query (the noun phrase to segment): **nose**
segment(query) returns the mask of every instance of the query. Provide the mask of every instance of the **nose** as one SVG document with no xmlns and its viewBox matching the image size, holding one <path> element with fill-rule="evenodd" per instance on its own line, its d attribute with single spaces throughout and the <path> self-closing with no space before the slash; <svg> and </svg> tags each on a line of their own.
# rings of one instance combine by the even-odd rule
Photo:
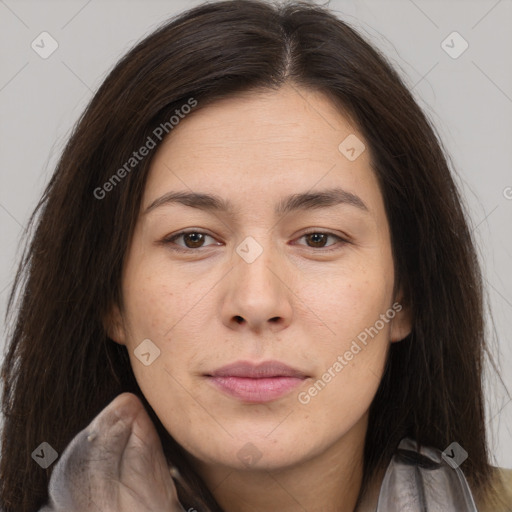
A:
<svg viewBox="0 0 512 512">
<path fill-rule="evenodd" d="M 267 329 L 274 333 L 286 328 L 291 322 L 293 310 L 292 305 L 293 292 L 290 287 L 290 278 L 284 264 L 278 261 L 279 256 L 274 254 L 271 250 L 266 248 L 258 258 L 250 263 L 239 257 L 234 268 L 226 277 L 226 290 L 222 307 L 222 319 L 224 324 L 231 329 L 259 332 Z"/>
</svg>

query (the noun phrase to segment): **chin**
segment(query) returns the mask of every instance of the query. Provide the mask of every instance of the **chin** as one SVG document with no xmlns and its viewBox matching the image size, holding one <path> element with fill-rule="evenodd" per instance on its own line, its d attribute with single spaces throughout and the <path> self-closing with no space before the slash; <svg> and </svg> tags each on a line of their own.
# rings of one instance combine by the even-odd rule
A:
<svg viewBox="0 0 512 512">
<path fill-rule="evenodd" d="M 195 459 L 209 465 L 218 465 L 241 471 L 275 471 L 287 468 L 310 458 L 315 450 L 313 446 L 305 446 L 303 440 L 290 438 L 283 430 L 283 436 L 277 439 L 263 436 L 257 437 L 245 435 L 230 439 L 229 445 L 223 440 L 216 445 L 212 443 L 202 449 L 203 439 L 195 445 L 195 449 L 191 453 Z"/>
</svg>

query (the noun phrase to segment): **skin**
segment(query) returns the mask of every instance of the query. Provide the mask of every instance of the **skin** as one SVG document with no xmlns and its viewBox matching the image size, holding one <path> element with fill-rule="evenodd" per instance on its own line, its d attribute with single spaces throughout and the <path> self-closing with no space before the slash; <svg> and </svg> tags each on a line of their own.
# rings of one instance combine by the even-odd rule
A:
<svg viewBox="0 0 512 512">
<path fill-rule="evenodd" d="M 146 185 L 141 210 L 123 272 L 123 311 L 115 307 L 106 322 L 111 338 L 127 348 L 139 387 L 167 430 L 186 450 L 188 458 L 226 512 L 273 511 L 343 512 L 354 510 L 361 483 L 364 442 L 370 405 L 381 379 L 390 343 L 403 339 L 412 329 L 409 311 L 404 307 L 306 404 L 298 401 L 298 393 L 307 391 L 349 349 L 354 339 L 402 299 L 394 294 L 394 272 L 389 228 L 378 183 L 372 170 L 369 147 L 351 162 L 337 148 L 350 133 L 365 141 L 354 125 L 323 94 L 287 84 L 277 91 L 241 94 L 199 109 L 181 121 L 157 150 Z M 289 394 L 267 403 L 247 403 L 217 390 L 205 375 L 239 359 L 257 363 L 276 359 L 304 372 L 308 377 Z M 346 204 L 276 215 L 273 208 L 286 196 L 329 189 L 339 187 L 359 197 L 367 210 Z M 154 201 L 171 191 L 211 193 L 233 202 L 232 212 L 212 211 L 176 203 L 163 204 L 146 211 Z M 250 235 L 264 250 L 256 260 L 248 264 L 235 250 Z M 147 338 L 160 349 L 160 356 L 146 367 L 133 352 Z M 173 238 L 183 230 L 203 232 L 205 236 Z M 321 242 L 305 232 L 333 234 Z"/>
</svg>

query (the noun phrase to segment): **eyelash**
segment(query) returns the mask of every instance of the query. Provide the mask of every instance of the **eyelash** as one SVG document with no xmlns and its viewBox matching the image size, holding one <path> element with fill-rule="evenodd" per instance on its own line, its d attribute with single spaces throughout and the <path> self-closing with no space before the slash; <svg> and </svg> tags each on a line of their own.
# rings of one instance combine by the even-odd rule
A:
<svg viewBox="0 0 512 512">
<path fill-rule="evenodd" d="M 177 252 L 188 253 L 203 249 L 206 247 L 190 248 L 182 247 L 174 244 L 174 240 L 179 238 L 188 234 L 200 234 L 215 238 L 204 231 L 196 230 L 185 230 L 165 238 L 161 242 L 162 244 L 170 246 L 170 249 Z M 314 234 L 326 235 L 335 238 L 340 242 L 342 246 L 349 243 L 347 240 L 331 232 L 314 230 L 303 234 L 298 238 L 300 239 L 306 236 Z M 340 247 L 329 248 L 332 246 L 318 248 L 306 246 L 306 248 L 314 250 L 319 250 L 322 252 L 332 252 L 340 249 Z M 170 245 L 175 245 L 174 248 Z"/>
</svg>

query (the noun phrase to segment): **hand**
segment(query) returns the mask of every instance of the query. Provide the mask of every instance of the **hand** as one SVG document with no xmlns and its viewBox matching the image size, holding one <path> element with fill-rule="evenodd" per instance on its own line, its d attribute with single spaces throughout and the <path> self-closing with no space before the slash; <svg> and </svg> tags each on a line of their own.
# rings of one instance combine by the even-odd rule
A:
<svg viewBox="0 0 512 512">
<path fill-rule="evenodd" d="M 155 428 L 139 399 L 131 393 L 123 393 L 118 396 L 83 430 L 76 435 L 63 453 L 52 473 L 49 485 L 49 504 L 39 512 L 183 512 L 184 508 L 179 503 L 175 487 L 163 452 L 161 443 Z"/>
</svg>

